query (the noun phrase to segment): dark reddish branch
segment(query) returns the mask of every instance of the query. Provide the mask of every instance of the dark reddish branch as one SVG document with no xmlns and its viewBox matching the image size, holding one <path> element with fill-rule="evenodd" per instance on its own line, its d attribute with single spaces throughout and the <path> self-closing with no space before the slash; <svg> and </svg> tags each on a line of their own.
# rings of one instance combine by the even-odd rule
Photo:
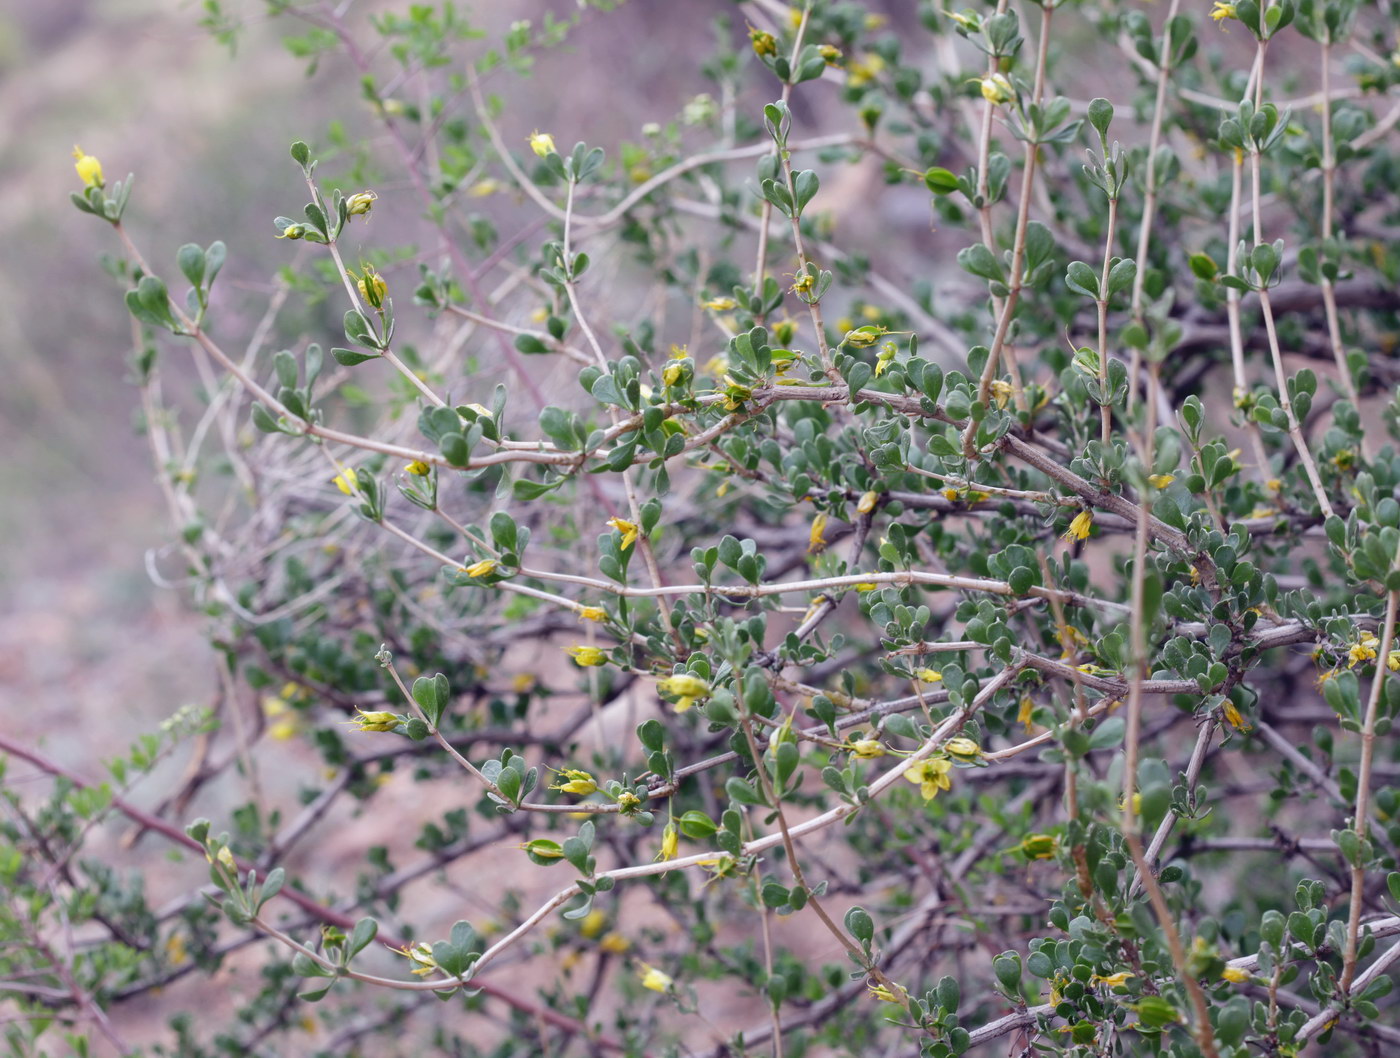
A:
<svg viewBox="0 0 1400 1058">
<path fill-rule="evenodd" d="M 625 1049 L 623 1044 L 604 1035 L 593 1035 L 584 1023 L 518 997 L 509 990 L 482 979 L 473 979 L 470 984 L 474 988 L 556 1028 L 583 1035 L 599 1045 L 617 1051 Z M 78 788 L 90 788 L 97 785 L 34 749 L 16 742 L 0 732 L 0 752 L 27 761 L 50 775 L 63 778 Z M 145 828 L 156 832 L 171 841 L 203 854 L 203 848 L 180 828 L 131 804 L 119 797 L 113 796 L 111 806 Z M 290 887 L 283 887 L 279 895 L 325 923 L 350 931 L 354 928 L 356 919 L 327 907 Z M 393 935 L 388 935 L 381 929 L 377 936 L 378 943 L 390 948 L 402 948 L 408 942 Z M 246 862 L 238 860 L 239 870 L 245 872 L 251 868 Z"/>
</svg>

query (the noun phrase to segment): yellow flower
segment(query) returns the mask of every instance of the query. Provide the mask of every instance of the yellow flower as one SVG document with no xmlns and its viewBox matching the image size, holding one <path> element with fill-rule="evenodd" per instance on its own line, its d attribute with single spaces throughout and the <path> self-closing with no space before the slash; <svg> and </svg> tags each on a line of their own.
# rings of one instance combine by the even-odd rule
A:
<svg viewBox="0 0 1400 1058">
<path fill-rule="evenodd" d="M 421 976 L 434 972 L 438 967 L 433 957 L 431 946 L 426 942 L 420 942 L 412 946 L 392 950 L 408 958 L 413 965 L 411 972 L 416 975 Z"/>
<path fill-rule="evenodd" d="M 610 931 L 602 937 L 598 945 L 601 951 L 611 954 L 623 954 L 630 948 L 630 943 L 626 937 L 615 931 Z"/>
<path fill-rule="evenodd" d="M 867 325 L 846 331 L 841 344 L 846 344 L 856 348 L 868 348 L 881 338 L 886 331 L 885 327 L 874 325 Z"/>
<path fill-rule="evenodd" d="M 680 673 L 658 681 L 658 688 L 663 692 L 683 697 L 693 698 L 706 697 L 710 691 L 710 685 L 702 679 L 689 673 Z"/>
<path fill-rule="evenodd" d="M 983 98 L 994 105 L 1002 104 L 1010 101 L 1015 98 L 1015 90 L 1007 78 L 999 73 L 993 73 L 981 79 L 979 85 Z"/>
<path fill-rule="evenodd" d="M 96 157 L 87 154 L 79 147 L 75 145 L 72 152 L 75 159 L 75 169 L 87 188 L 100 188 L 104 186 L 104 181 L 101 163 Z"/>
<path fill-rule="evenodd" d="M 299 733 L 299 726 L 294 718 L 285 718 L 272 723 L 268 729 L 269 736 L 277 741 L 289 741 Z"/>
<path fill-rule="evenodd" d="M 867 982 L 868 996 L 880 1002 L 896 1004 L 902 1004 L 908 993 L 900 986 L 896 985 L 898 992 L 879 984 Z"/>
<path fill-rule="evenodd" d="M 345 469 L 331 480 L 341 492 L 348 496 L 355 495 L 358 489 L 358 481 L 354 470 Z"/>
<path fill-rule="evenodd" d="M 1096 976 L 1091 980 L 1109 987 L 1118 987 L 1123 985 L 1137 975 L 1127 971 L 1121 971 L 1111 975 L 1103 976 Z"/>
<path fill-rule="evenodd" d="M 808 273 L 805 272 L 793 275 L 794 281 L 790 288 L 790 292 L 800 294 L 810 292 L 815 286 L 816 277 Z"/>
<path fill-rule="evenodd" d="M 229 846 L 225 846 L 220 849 L 215 858 L 219 864 L 232 874 L 237 875 L 237 865 Z"/>
<path fill-rule="evenodd" d="M 641 983 L 644 988 L 660 993 L 665 993 L 670 990 L 674 983 L 672 978 L 664 972 L 645 963 L 641 963 L 642 970 Z"/>
<path fill-rule="evenodd" d="M 1340 449 L 1331 459 L 1332 464 L 1339 469 L 1344 471 L 1351 468 L 1354 464 L 1355 460 L 1355 453 L 1350 449 Z"/>
<path fill-rule="evenodd" d="M 828 519 L 826 513 L 818 513 L 813 520 L 809 532 L 809 542 L 808 553 L 819 553 L 825 549 L 826 543 L 824 536 L 824 532 Z"/>
<path fill-rule="evenodd" d="M 535 685 L 536 679 L 534 675 L 530 673 L 518 673 L 512 679 L 511 683 L 512 689 L 515 693 L 522 694 L 529 692 Z"/>
<path fill-rule="evenodd" d="M 1022 724 L 1028 733 L 1032 731 L 1035 726 L 1032 717 L 1034 706 L 1033 698 L 1028 693 L 1020 699 L 1017 721 Z"/>
<path fill-rule="evenodd" d="M 577 796 L 586 796 L 597 791 L 598 787 L 595 779 L 588 772 L 576 769 L 564 769 L 559 774 L 565 781 L 551 785 L 551 789 Z"/>
<path fill-rule="evenodd" d="M 1000 379 L 994 379 L 991 384 L 990 388 L 995 402 L 998 408 L 1005 408 L 1013 392 L 1010 382 Z"/>
<path fill-rule="evenodd" d="M 1225 20 L 1234 19 L 1238 17 L 1235 3 L 1224 0 L 1215 0 L 1213 8 L 1210 13 L 1210 17 L 1215 21 L 1219 23 Z"/>
<path fill-rule="evenodd" d="M 871 759 L 885 755 L 885 749 L 881 743 L 875 739 L 866 738 L 857 740 L 851 743 L 851 748 L 857 757 L 865 759 Z"/>
<path fill-rule="evenodd" d="M 179 934 L 172 934 L 167 940 L 165 946 L 167 958 L 171 965 L 178 965 L 186 961 L 188 957 L 187 948 L 183 937 Z"/>
<path fill-rule="evenodd" d="M 430 474 L 431 470 L 430 466 L 425 462 L 420 460 L 416 460 L 405 465 L 404 471 L 409 474 L 422 477 Z"/>
<path fill-rule="evenodd" d="M 873 511 L 878 501 L 879 496 L 876 491 L 871 490 L 864 493 L 861 497 L 857 505 L 857 512 L 863 515 L 868 514 Z"/>
<path fill-rule="evenodd" d="M 737 303 L 732 297 L 717 297 L 702 303 L 702 307 L 708 310 L 719 312 L 725 312 L 733 310 L 737 307 Z"/>
<path fill-rule="evenodd" d="M 1357 664 L 1364 661 L 1373 660 L 1377 657 L 1378 638 L 1372 633 L 1363 631 L 1357 644 L 1351 646 L 1348 652 L 1348 668 L 1353 668 Z"/>
<path fill-rule="evenodd" d="M 861 54 L 860 59 L 847 63 L 847 84 L 851 87 L 860 87 L 875 79 L 886 68 L 886 63 L 882 56 L 872 51 Z"/>
<path fill-rule="evenodd" d="M 586 939 L 594 939 L 602 933 L 607 924 L 607 915 L 599 909 L 593 908 L 580 923 L 580 932 Z"/>
<path fill-rule="evenodd" d="M 1071 522 L 1064 536 L 1068 539 L 1079 540 L 1087 539 L 1090 534 L 1093 516 L 1090 510 L 1081 510 Z"/>
<path fill-rule="evenodd" d="M 929 683 L 941 682 L 943 678 L 939 671 L 928 668 L 921 668 L 914 673 L 915 677 L 922 682 Z"/>
<path fill-rule="evenodd" d="M 951 781 L 949 774 L 952 768 L 952 762 L 945 758 L 934 758 L 915 763 L 903 772 L 904 778 L 920 787 L 920 793 L 925 801 L 931 801 L 940 790 L 951 790 Z"/>
<path fill-rule="evenodd" d="M 854 587 L 857 592 L 868 592 L 876 590 L 878 588 L 878 584 L 873 582 L 862 582 L 854 584 Z"/>
<path fill-rule="evenodd" d="M 601 607 L 593 606 L 584 606 L 579 608 L 578 613 L 579 618 L 589 620 L 596 622 L 602 622 L 606 620 L 607 614 L 605 610 Z"/>
<path fill-rule="evenodd" d="M 668 821 L 663 830 L 663 838 L 658 856 L 654 859 L 664 861 L 674 859 L 678 855 L 679 837 L 678 830 L 674 823 Z"/>
<path fill-rule="evenodd" d="M 1248 732 L 1253 727 L 1243 717 L 1233 702 L 1226 700 L 1222 707 L 1223 714 L 1227 722 L 1235 729 L 1242 732 Z"/>
<path fill-rule="evenodd" d="M 606 653 L 597 647 L 585 646 L 575 646 L 568 649 L 568 653 L 572 656 L 577 664 L 584 667 L 593 667 L 600 666 L 606 663 L 607 659 Z"/>
<path fill-rule="evenodd" d="M 556 151 L 555 144 L 551 135 L 547 133 L 541 133 L 536 129 L 528 138 L 529 146 L 537 156 L 543 158 Z"/>
<path fill-rule="evenodd" d="M 1252 975 L 1246 970 L 1239 967 L 1227 966 L 1221 973 L 1222 979 L 1234 983 L 1244 983 L 1249 981 Z"/>
<path fill-rule="evenodd" d="M 1390 671 L 1400 671 L 1400 651 L 1392 651 L 1388 654 L 1387 661 L 1387 665 Z"/>
<path fill-rule="evenodd" d="M 667 386 L 673 386 L 681 380 L 684 369 L 684 363 L 677 361 L 671 361 L 663 368 L 662 375 L 663 383 Z"/>
<path fill-rule="evenodd" d="M 368 215 L 378 197 L 377 193 L 371 190 L 366 190 L 350 196 L 346 199 L 347 212 L 349 216 Z"/>
<path fill-rule="evenodd" d="M 468 566 L 465 571 L 469 577 L 476 578 L 487 576 L 491 574 L 498 568 L 499 564 L 496 560 L 490 559 L 485 559 Z"/>
<path fill-rule="evenodd" d="M 944 744 L 943 750 L 951 756 L 960 760 L 975 760 L 983 754 L 979 745 L 973 740 L 963 737 L 959 737 L 950 740 Z"/>
<path fill-rule="evenodd" d="M 1174 480 L 1174 475 L 1168 474 L 1154 474 L 1148 476 L 1148 481 L 1154 488 L 1163 489 L 1170 485 Z"/>
<path fill-rule="evenodd" d="M 361 732 L 386 732 L 394 730 L 399 722 L 398 718 L 394 713 L 387 711 L 367 711 L 357 708 L 356 714 L 347 722 Z"/>
<path fill-rule="evenodd" d="M 616 517 L 608 519 L 606 524 L 619 531 L 622 535 L 620 550 L 624 551 L 634 545 L 638 535 L 638 526 L 632 522 Z"/>
<path fill-rule="evenodd" d="M 824 44 L 819 46 L 819 52 L 828 66 L 839 66 L 843 61 L 843 55 L 841 50 L 832 45 Z"/>
<path fill-rule="evenodd" d="M 281 239 L 298 240 L 304 237 L 308 230 L 306 225 L 301 223 L 293 223 L 286 226 L 275 238 Z"/>
<path fill-rule="evenodd" d="M 487 178 L 477 181 L 468 190 L 469 197 L 478 198 L 487 197 L 502 190 L 501 182 L 491 178 Z"/>
</svg>

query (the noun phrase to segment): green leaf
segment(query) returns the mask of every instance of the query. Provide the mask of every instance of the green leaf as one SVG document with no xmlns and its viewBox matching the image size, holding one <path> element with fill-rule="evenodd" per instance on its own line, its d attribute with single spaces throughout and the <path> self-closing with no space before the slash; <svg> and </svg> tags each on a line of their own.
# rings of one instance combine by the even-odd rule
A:
<svg viewBox="0 0 1400 1058">
<path fill-rule="evenodd" d="M 332 347 L 331 353 L 336 362 L 342 366 L 354 366 L 369 360 L 377 359 L 380 354 L 362 352 L 340 347 Z"/>
<path fill-rule="evenodd" d="M 1219 275 L 1219 267 L 1211 257 L 1203 252 L 1190 255 L 1188 263 L 1193 274 L 1200 279 L 1213 282 Z"/>
<path fill-rule="evenodd" d="M 796 212 L 800 214 L 815 195 L 819 188 L 819 181 L 817 173 L 812 170 L 804 170 L 795 174 L 793 178 L 793 185 L 796 203 Z"/>
<path fill-rule="evenodd" d="M 845 927 L 849 933 L 864 945 L 868 945 L 873 941 L 874 933 L 874 921 L 864 908 L 858 905 L 850 908 L 844 918 Z"/>
<path fill-rule="evenodd" d="M 202 287 L 204 279 L 206 266 L 206 256 L 204 251 L 198 244 L 191 243 L 181 246 L 177 253 L 177 263 L 182 273 L 191 284 L 196 287 Z"/>
<path fill-rule="evenodd" d="M 1074 261 L 1069 264 L 1066 275 L 1066 285 L 1073 291 L 1095 300 L 1099 299 L 1099 277 L 1089 265 L 1081 261 Z"/>
<path fill-rule="evenodd" d="M 1114 108 L 1108 100 L 1098 96 L 1089 102 L 1087 115 L 1089 122 L 1098 133 L 1101 139 L 1106 139 L 1107 131 L 1114 115 Z"/>
</svg>

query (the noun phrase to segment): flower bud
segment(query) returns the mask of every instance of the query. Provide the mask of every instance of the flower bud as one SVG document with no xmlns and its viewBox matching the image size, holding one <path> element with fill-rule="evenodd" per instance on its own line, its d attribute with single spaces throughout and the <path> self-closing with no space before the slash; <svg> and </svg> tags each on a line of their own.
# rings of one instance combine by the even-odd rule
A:
<svg viewBox="0 0 1400 1058">
<path fill-rule="evenodd" d="M 1044 834 L 1031 834 L 1023 839 L 1019 847 L 1021 852 L 1029 859 L 1048 859 L 1054 856 L 1057 843 L 1055 836 Z"/>
<path fill-rule="evenodd" d="M 979 83 L 983 98 L 994 105 L 999 105 L 1009 102 L 1015 98 L 1015 90 L 1007 78 L 999 73 L 993 73 L 981 79 Z"/>
<path fill-rule="evenodd" d="M 387 286 L 384 280 L 370 266 L 366 266 L 363 275 L 358 281 L 357 286 L 361 295 L 373 307 L 377 309 L 383 305 L 387 294 Z"/>
<path fill-rule="evenodd" d="M 945 752 L 956 759 L 963 761 L 975 760 L 983 754 L 979 745 L 973 740 L 963 737 L 958 737 L 950 740 L 944 744 L 943 748 Z"/>
<path fill-rule="evenodd" d="M 552 136 L 548 133 L 541 133 L 536 129 L 528 138 L 529 146 L 538 157 L 543 158 L 557 151 Z"/>
<path fill-rule="evenodd" d="M 371 190 L 366 190 L 350 196 L 346 199 L 347 212 L 349 216 L 367 215 L 371 211 L 373 204 L 378 198 L 377 193 Z"/>
<path fill-rule="evenodd" d="M 596 647 L 586 646 L 575 646 L 568 649 L 568 653 L 572 656 L 577 664 L 584 667 L 595 667 L 603 665 L 608 661 L 606 652 Z"/>
<path fill-rule="evenodd" d="M 104 181 L 101 163 L 96 157 L 87 154 L 79 147 L 75 145 L 72 152 L 75 159 L 75 169 L 87 188 L 100 188 L 104 186 Z"/>
<path fill-rule="evenodd" d="M 564 781 L 551 785 L 551 789 L 577 796 L 585 796 L 597 791 L 598 787 L 596 781 L 592 775 L 585 771 L 574 769 L 565 769 L 559 773 Z"/>
<path fill-rule="evenodd" d="M 365 711 L 361 709 L 357 709 L 356 715 L 352 717 L 349 723 L 360 731 L 375 732 L 386 732 L 394 730 L 400 721 L 397 715 L 388 711 Z"/>
<path fill-rule="evenodd" d="M 753 51 L 760 57 L 777 55 L 777 44 L 776 39 L 771 33 L 750 26 L 749 35 Z"/>
</svg>

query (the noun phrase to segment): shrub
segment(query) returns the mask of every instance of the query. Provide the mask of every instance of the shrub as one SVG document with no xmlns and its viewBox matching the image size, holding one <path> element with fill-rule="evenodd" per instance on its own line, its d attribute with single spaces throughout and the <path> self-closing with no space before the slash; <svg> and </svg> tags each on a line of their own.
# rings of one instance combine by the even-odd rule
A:
<svg viewBox="0 0 1400 1058">
<path fill-rule="evenodd" d="M 1393 1042 L 1390 970 L 1400 952 L 1396 758 L 1400 527 L 1395 279 L 1394 4 L 1220 0 L 1212 11 L 1095 2 L 871 14 L 860 3 L 742 4 L 748 29 L 725 17 L 704 69 L 714 88 L 631 140 L 597 147 L 558 127 L 526 134 L 504 105 L 534 62 L 607 4 L 482 40 L 452 3 L 353 20 L 325 8 L 291 9 L 297 55 L 350 57 L 381 124 L 365 145 L 293 143 L 284 217 L 156 262 L 122 222 L 132 189 L 79 151 L 77 207 L 108 223 L 119 239 L 142 411 L 192 589 L 228 686 L 221 711 L 180 714 L 94 781 L 70 774 L 6 732 L 0 748 L 57 776 L 46 799 L 27 787 L 6 793 L 4 962 L 19 1014 L 4 1030 L 14 1053 L 71 1021 L 70 1046 L 128 1052 L 132 1008 L 168 984 L 170 1030 L 148 1053 L 748 1054 L 1296 1054 L 1312 1039 L 1358 1055 Z M 143 879 L 83 851 L 125 815 L 177 850 L 184 899 L 156 903 Z M 242 242 L 276 235 L 292 261 L 257 333 L 220 332 Z M 202 764 L 158 813 L 139 810 L 124 789 L 198 734 Z M 196 411 L 161 387 L 163 363 L 191 354 L 207 373 Z M 230 984 L 231 996 L 173 986 L 192 971 Z"/>
</svg>

